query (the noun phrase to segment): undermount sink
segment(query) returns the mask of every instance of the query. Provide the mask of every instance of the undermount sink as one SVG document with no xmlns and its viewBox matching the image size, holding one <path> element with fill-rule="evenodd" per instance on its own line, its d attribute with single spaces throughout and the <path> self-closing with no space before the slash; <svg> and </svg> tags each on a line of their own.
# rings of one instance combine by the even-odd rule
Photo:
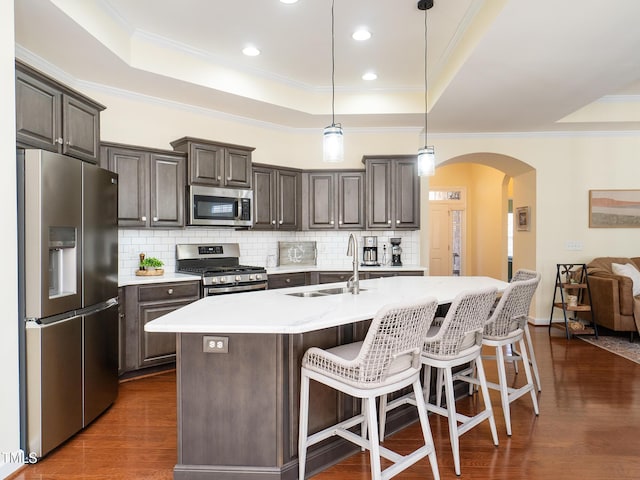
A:
<svg viewBox="0 0 640 480">
<path fill-rule="evenodd" d="M 285 295 L 300 297 L 306 297 L 308 298 L 313 297 L 317 297 L 341 294 L 351 293 L 351 289 L 346 287 L 335 287 L 335 288 L 307 291 L 291 293 Z M 360 292 L 367 290 L 365 289 L 360 289 Z"/>
</svg>

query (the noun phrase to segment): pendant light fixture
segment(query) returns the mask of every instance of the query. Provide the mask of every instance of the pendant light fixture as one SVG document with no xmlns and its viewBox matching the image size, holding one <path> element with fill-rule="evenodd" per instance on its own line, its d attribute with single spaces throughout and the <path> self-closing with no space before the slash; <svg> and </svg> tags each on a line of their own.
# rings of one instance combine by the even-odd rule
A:
<svg viewBox="0 0 640 480">
<path fill-rule="evenodd" d="M 423 176 L 433 176 L 435 173 L 435 147 L 427 145 L 427 133 L 428 91 L 427 60 L 427 40 L 428 36 L 427 21 L 427 10 L 433 7 L 433 0 L 419 0 L 417 5 L 419 10 L 424 10 L 424 80 L 425 84 L 424 95 L 425 108 L 424 112 L 424 122 L 425 146 L 419 149 L 417 159 L 418 175 Z"/>
<path fill-rule="evenodd" d="M 330 163 L 342 162 L 344 158 L 344 154 L 343 131 L 341 125 L 335 123 L 335 38 L 334 15 L 334 6 L 335 0 L 332 0 L 331 17 L 331 48 L 332 70 L 332 124 L 324 128 L 323 135 L 323 161 Z"/>
</svg>

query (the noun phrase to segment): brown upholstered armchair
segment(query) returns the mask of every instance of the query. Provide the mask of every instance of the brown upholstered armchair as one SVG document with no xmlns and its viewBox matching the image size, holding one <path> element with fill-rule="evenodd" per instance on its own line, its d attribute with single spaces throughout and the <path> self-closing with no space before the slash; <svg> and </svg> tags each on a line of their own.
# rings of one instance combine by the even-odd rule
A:
<svg viewBox="0 0 640 480">
<path fill-rule="evenodd" d="M 587 269 L 591 294 L 591 299 L 586 298 L 586 302 L 591 304 L 596 323 L 614 331 L 629 332 L 638 332 L 634 315 L 634 309 L 638 317 L 640 312 L 640 299 L 633 296 L 631 278 L 614 274 L 611 265 L 613 263 L 625 264 L 632 263 L 640 270 L 640 257 L 629 258 L 625 257 L 597 257 L 587 265 Z M 640 324 L 640 317 L 637 322 Z"/>
</svg>

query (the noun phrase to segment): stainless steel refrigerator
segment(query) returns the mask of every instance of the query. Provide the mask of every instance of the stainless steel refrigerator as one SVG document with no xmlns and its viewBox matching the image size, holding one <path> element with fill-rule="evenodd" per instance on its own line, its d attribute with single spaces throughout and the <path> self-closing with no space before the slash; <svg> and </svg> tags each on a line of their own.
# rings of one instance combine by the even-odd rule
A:
<svg viewBox="0 0 640 480">
<path fill-rule="evenodd" d="M 48 151 L 18 149 L 18 160 L 20 288 L 21 352 L 23 445 L 27 452 L 42 457 L 91 422 L 114 402 L 118 392 L 118 329 L 117 276 L 118 254 L 117 211 L 117 175 L 94 165 Z"/>
</svg>

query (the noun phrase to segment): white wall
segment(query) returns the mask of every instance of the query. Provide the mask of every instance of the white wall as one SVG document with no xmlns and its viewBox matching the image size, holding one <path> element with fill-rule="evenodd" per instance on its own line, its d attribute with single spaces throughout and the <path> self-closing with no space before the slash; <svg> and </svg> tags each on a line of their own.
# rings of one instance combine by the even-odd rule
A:
<svg viewBox="0 0 640 480">
<path fill-rule="evenodd" d="M 2 101 L 0 105 L 0 153 L 3 174 L 0 178 L 0 204 L 4 205 L 3 218 L 3 232 L 0 236 L 0 249 L 3 255 L 3 281 L 0 290 L 0 304 L 2 308 L 0 319 L 0 394 L 0 478 L 4 478 L 22 464 L 10 463 L 19 447 L 18 358 L 17 272 L 17 235 L 15 163 L 14 52 L 14 6 L 13 1 L 0 2 L 0 84 L 2 88 Z"/>
</svg>

